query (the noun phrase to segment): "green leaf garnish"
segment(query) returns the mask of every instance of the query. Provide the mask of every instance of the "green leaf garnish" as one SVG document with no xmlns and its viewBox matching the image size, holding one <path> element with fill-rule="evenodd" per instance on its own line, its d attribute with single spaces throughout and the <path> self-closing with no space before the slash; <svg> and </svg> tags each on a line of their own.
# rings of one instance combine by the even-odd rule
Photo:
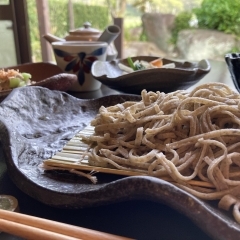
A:
<svg viewBox="0 0 240 240">
<path fill-rule="evenodd" d="M 129 57 L 128 56 L 127 60 L 130 67 L 135 71 L 136 69 L 134 64 L 131 58 Z"/>
</svg>

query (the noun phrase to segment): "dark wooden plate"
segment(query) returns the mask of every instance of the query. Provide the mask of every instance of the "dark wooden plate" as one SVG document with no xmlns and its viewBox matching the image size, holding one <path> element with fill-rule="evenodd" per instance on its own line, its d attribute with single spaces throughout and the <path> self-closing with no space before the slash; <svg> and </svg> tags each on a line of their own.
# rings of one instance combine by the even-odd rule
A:
<svg viewBox="0 0 240 240">
<path fill-rule="evenodd" d="M 134 94 L 141 94 L 142 89 L 146 89 L 148 91 L 159 91 L 167 93 L 178 90 L 182 90 L 186 89 L 195 84 L 207 74 L 210 72 L 211 68 L 210 63 L 205 59 L 198 62 L 177 61 L 163 58 L 163 64 L 175 63 L 175 68 L 162 68 L 150 69 L 132 72 L 133 73 L 123 74 L 123 71 L 119 68 L 118 64 L 121 63 L 127 66 L 127 59 L 115 60 L 109 62 L 95 61 L 92 66 L 92 70 L 91 70 L 93 77 L 102 83 L 111 88 L 119 91 L 123 93 Z M 149 62 L 158 58 L 153 56 L 139 56 L 131 58 L 134 61 L 139 60 L 139 61 L 143 60 Z"/>
<path fill-rule="evenodd" d="M 64 145 L 78 132 L 82 129 L 93 119 L 101 105 L 108 106 L 128 100 L 139 100 L 141 96 L 133 95 L 114 95 L 101 98 L 94 100 L 81 100 L 59 91 L 51 91 L 45 88 L 39 87 L 26 87 L 13 90 L 5 100 L 0 105 L 0 137 L 6 157 L 6 161 L 9 175 L 18 188 L 33 198 L 43 203 L 54 207 L 63 208 L 76 209 L 97 206 L 135 199 L 145 199 L 165 204 L 188 217 L 200 228 L 210 236 L 215 239 L 240 239 L 240 225 L 234 221 L 230 213 L 219 210 L 215 201 L 209 202 L 203 201 L 178 188 L 170 183 L 153 177 L 144 176 L 126 177 L 104 174 L 98 174 L 98 184 L 92 184 L 88 179 L 77 176 L 70 175 L 65 172 L 42 172 L 38 165 L 45 159 L 49 158 L 57 151 L 61 150 Z"/>
</svg>

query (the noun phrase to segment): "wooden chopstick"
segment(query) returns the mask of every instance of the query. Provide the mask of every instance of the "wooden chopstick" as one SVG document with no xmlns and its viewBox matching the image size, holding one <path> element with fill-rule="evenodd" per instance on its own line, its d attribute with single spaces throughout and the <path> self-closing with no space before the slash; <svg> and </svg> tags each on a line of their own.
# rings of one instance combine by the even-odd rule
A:
<svg viewBox="0 0 240 240">
<path fill-rule="evenodd" d="M 15 235 L 29 240 L 33 239 L 44 240 L 46 239 L 51 240 L 74 240 L 78 239 L 89 240 L 129 240 L 131 239 L 115 235 L 84 228 L 71 225 L 54 221 L 36 217 L 14 212 L 3 210 L 0 209 L 0 231 Z"/>
<path fill-rule="evenodd" d="M 0 231 L 8 233 L 25 239 L 30 240 L 37 240 L 35 239 L 42 240 L 77 240 L 81 238 L 77 238 L 49 231 L 43 229 L 37 228 L 22 224 L 6 220 L 0 219 Z"/>
</svg>

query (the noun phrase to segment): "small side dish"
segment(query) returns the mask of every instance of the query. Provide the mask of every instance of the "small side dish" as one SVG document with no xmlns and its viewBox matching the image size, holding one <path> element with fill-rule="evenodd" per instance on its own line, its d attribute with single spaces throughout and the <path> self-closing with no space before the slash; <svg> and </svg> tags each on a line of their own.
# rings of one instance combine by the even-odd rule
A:
<svg viewBox="0 0 240 240">
<path fill-rule="evenodd" d="M 41 62 L 34 63 L 27 63 L 14 66 L 4 67 L 0 67 L 0 102 L 4 100 L 11 92 L 19 87 L 25 86 L 29 87 L 35 86 L 39 86 L 47 88 L 51 90 L 68 91 L 73 84 L 77 81 L 76 75 L 63 72 L 56 64 Z"/>
<path fill-rule="evenodd" d="M 4 69 L 0 70 L 0 91 L 13 89 L 14 88 L 30 85 L 31 85 L 31 74 L 23 72 L 21 73 L 20 74 L 19 70 L 9 69 L 5 70 Z"/>
<path fill-rule="evenodd" d="M 175 68 L 175 63 L 172 63 L 164 64 L 162 58 L 159 58 L 152 60 L 149 62 L 145 60 L 138 60 L 133 61 L 131 57 L 129 57 L 127 58 L 128 64 L 130 66 L 125 65 L 120 62 L 118 65 L 119 67 L 123 72 L 123 74 L 131 73 L 135 71 L 151 69 L 160 68 Z"/>
<path fill-rule="evenodd" d="M 159 91 L 167 93 L 179 90 L 184 90 L 194 85 L 207 74 L 210 72 L 211 68 L 209 61 L 205 59 L 198 62 L 178 61 L 165 58 L 159 58 L 159 56 L 137 56 L 130 58 L 120 59 L 108 62 L 109 61 L 95 61 L 92 66 L 91 72 L 94 78 L 110 88 L 124 93 L 141 95 L 141 92 L 144 88 L 148 91 Z M 129 61 L 132 66 L 129 66 Z"/>
</svg>

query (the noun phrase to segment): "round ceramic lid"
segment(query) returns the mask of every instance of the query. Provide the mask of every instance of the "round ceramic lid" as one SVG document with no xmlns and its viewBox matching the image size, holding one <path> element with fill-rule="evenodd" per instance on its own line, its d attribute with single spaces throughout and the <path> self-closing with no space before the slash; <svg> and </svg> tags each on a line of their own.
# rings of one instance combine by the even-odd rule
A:
<svg viewBox="0 0 240 240">
<path fill-rule="evenodd" d="M 91 27 L 91 23 L 87 22 L 86 21 L 83 25 L 83 27 L 73 30 L 69 31 L 70 35 L 78 35 L 80 38 L 81 36 L 85 37 L 86 35 L 94 37 L 99 36 L 101 32 L 97 29 Z"/>
</svg>

